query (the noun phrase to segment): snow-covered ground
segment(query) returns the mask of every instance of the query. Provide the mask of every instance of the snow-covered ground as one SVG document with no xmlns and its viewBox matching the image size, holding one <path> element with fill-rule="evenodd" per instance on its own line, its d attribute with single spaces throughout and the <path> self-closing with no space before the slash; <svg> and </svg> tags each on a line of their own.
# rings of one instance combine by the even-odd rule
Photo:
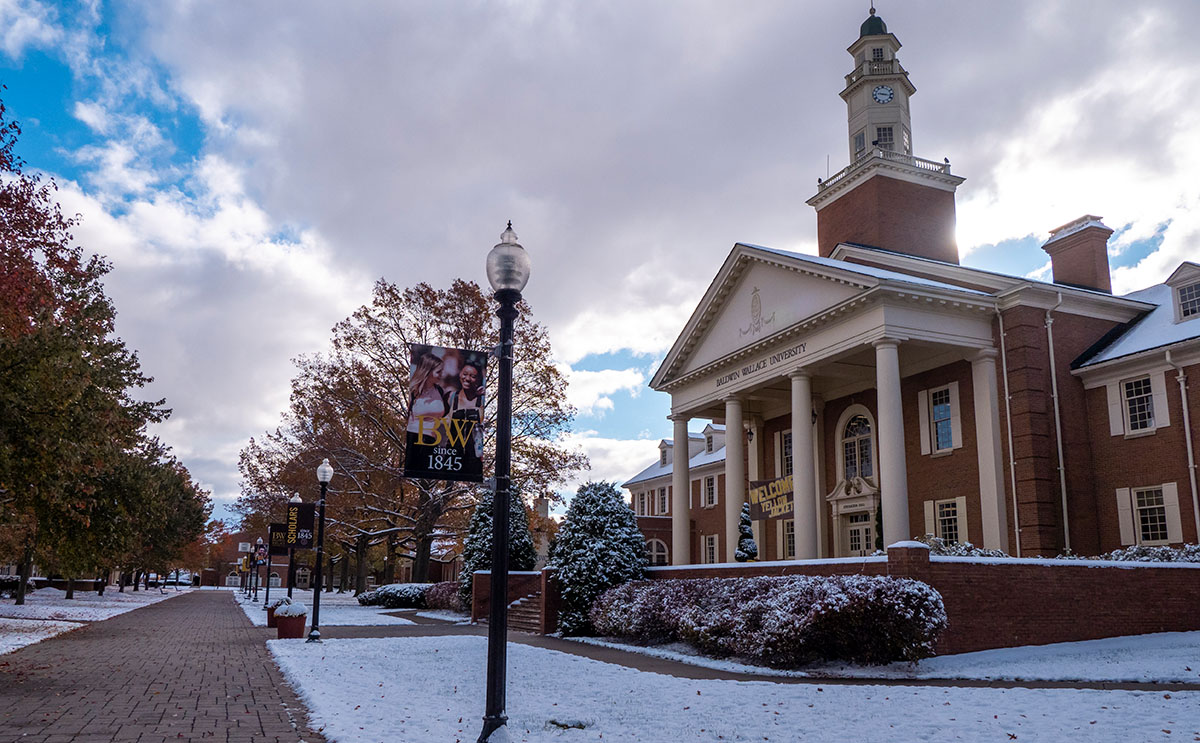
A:
<svg viewBox="0 0 1200 743">
<path fill-rule="evenodd" d="M 1087 741 L 1096 743 L 1200 738 L 1200 692 L 1138 692 L 1059 689 L 1014 689 L 794 684 L 684 679 L 640 671 L 541 648 L 512 644 L 508 645 L 507 692 L 508 731 L 512 741 L 721 741 L 867 740 L 876 741 L 954 740 Z M 473 636 L 328 640 L 318 647 L 299 640 L 273 640 L 267 644 L 310 711 L 310 723 L 334 743 L 393 740 L 415 743 L 476 740 L 482 725 L 487 639 Z"/>
<path fill-rule="evenodd" d="M 76 628 L 85 623 L 102 620 L 184 593 L 186 589 L 177 592 L 172 587 L 161 593 L 156 589 L 134 592 L 128 588 L 122 593 L 109 586 L 101 597 L 94 592 L 75 591 L 75 599 L 67 600 L 64 591 L 52 588 L 43 588 L 26 595 L 26 604 L 17 607 L 14 599 L 0 599 L 0 655 L 19 648 Z"/>
<path fill-rule="evenodd" d="M 780 670 L 699 655 L 695 650 L 681 643 L 655 647 L 643 647 L 594 638 L 569 638 L 582 643 L 618 648 L 627 651 L 724 671 L 799 678 L 948 679 L 1042 681 L 1184 682 L 1200 684 L 1200 632 L 1173 632 L 1068 643 L 1000 649 L 929 658 L 915 664 L 897 663 L 882 667 L 835 664 L 814 665 L 801 670 Z"/>
<path fill-rule="evenodd" d="M 388 615 L 382 612 L 393 612 L 397 610 L 373 606 L 360 606 L 351 592 L 341 593 L 322 593 L 320 604 L 320 623 L 321 627 L 336 626 L 360 626 L 405 625 L 416 624 L 412 620 Z M 265 626 L 267 621 L 266 611 L 262 608 L 265 600 L 265 593 L 260 589 L 257 601 L 247 598 L 241 591 L 234 594 L 246 615 L 256 626 Z M 293 590 L 293 603 L 303 603 L 308 609 L 309 622 L 312 614 L 312 591 Z M 286 588 L 278 592 L 272 589 L 272 599 L 286 595 Z"/>
</svg>

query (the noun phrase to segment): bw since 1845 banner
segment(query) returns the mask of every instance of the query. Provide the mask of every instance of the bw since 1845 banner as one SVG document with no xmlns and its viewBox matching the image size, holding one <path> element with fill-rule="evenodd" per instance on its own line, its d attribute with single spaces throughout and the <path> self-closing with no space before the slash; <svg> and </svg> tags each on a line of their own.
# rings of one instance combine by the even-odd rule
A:
<svg viewBox="0 0 1200 743">
<path fill-rule="evenodd" d="M 483 442 L 482 424 L 485 408 L 484 384 L 487 356 L 486 352 L 410 344 L 410 399 L 404 474 L 410 478 L 479 482 L 483 481 L 482 464 Z"/>
</svg>

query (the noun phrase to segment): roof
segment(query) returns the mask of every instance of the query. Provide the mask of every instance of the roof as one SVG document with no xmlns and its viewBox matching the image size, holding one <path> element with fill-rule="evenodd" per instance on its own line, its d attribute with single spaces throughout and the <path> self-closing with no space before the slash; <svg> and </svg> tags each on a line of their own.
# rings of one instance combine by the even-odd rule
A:
<svg viewBox="0 0 1200 743">
<path fill-rule="evenodd" d="M 669 462 L 665 465 L 661 465 L 658 459 L 653 464 L 643 470 L 622 485 L 627 488 L 639 483 L 671 475 L 673 471 L 673 462 Z M 724 461 L 726 448 L 722 446 L 710 453 L 702 450 L 696 455 L 690 458 L 688 463 L 689 469 Z"/>
<path fill-rule="evenodd" d="M 860 28 L 860 37 L 887 34 L 887 27 L 883 20 L 877 15 L 874 7 L 871 7 L 868 19 L 864 21 Z"/>
<path fill-rule="evenodd" d="M 1116 338 L 1086 360 L 1079 364 L 1079 368 L 1086 368 L 1129 356 L 1191 340 L 1200 339 L 1200 320 L 1187 320 L 1175 323 L 1175 301 L 1172 287 L 1166 284 L 1159 284 L 1123 296 L 1127 298 L 1157 305 Z"/>
<path fill-rule="evenodd" d="M 788 251 L 745 243 L 740 244 L 767 252 L 818 265 L 877 279 L 900 282 L 987 297 L 988 293 L 952 284 L 933 280 L 904 273 L 862 264 L 852 263 L 847 261 Z"/>
</svg>

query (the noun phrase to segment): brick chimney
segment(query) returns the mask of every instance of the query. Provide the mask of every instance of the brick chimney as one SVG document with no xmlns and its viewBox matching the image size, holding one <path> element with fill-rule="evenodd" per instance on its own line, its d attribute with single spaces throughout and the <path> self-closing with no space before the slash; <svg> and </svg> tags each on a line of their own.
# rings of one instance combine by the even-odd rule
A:
<svg viewBox="0 0 1200 743">
<path fill-rule="evenodd" d="M 1107 241 L 1114 231 L 1102 223 L 1100 216 L 1086 215 L 1052 230 L 1050 238 L 1042 247 L 1051 257 L 1054 283 L 1075 287 L 1096 290 L 1111 294 L 1112 290 L 1107 248 Z"/>
</svg>

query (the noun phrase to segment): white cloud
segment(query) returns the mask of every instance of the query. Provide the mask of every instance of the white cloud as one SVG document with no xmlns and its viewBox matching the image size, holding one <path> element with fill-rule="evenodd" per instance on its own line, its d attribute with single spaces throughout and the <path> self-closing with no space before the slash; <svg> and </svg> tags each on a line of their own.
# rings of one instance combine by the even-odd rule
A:
<svg viewBox="0 0 1200 743">
<path fill-rule="evenodd" d="M 34 0 L 0 0 L 0 29 L 4 29 L 0 36 L 0 47 L 10 58 L 19 59 L 29 47 L 47 47 L 57 42 L 62 37 L 62 31 L 55 25 L 56 15 L 54 9 Z"/>
<path fill-rule="evenodd" d="M 620 391 L 626 391 L 635 397 L 639 395 L 646 382 L 646 378 L 643 372 L 635 368 L 625 369 L 609 369 L 597 371 L 576 370 L 565 364 L 559 364 L 560 371 L 565 374 L 568 380 L 567 396 L 569 401 L 579 412 L 582 416 L 603 416 L 604 412 L 613 409 L 613 402 L 610 395 Z"/>
<path fill-rule="evenodd" d="M 586 474 L 568 483 L 567 488 L 573 493 L 584 481 L 610 481 L 620 485 L 657 460 L 659 439 L 622 439 L 601 437 L 596 431 L 588 430 L 574 433 L 567 437 L 567 444 L 580 447 L 589 457 L 591 468 Z"/>
</svg>

